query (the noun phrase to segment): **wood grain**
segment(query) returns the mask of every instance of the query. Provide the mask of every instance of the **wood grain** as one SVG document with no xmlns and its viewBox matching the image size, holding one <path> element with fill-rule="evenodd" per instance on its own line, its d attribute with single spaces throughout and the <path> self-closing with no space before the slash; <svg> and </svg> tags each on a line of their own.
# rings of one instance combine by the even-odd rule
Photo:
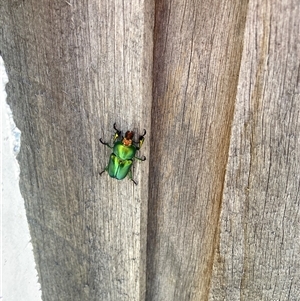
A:
<svg viewBox="0 0 300 301">
<path fill-rule="evenodd" d="M 300 217 L 299 213 L 300 163 L 300 99 L 299 95 L 300 89 L 299 71 L 300 63 L 300 23 L 299 19 L 300 11 L 299 1 L 267 1 L 263 2 L 250 0 L 248 9 L 243 52 L 236 103 L 225 182 L 220 227 L 220 240 L 214 263 L 210 296 L 209 300 L 298 300 L 300 295 L 300 256 Z"/>
<path fill-rule="evenodd" d="M 300 159 L 299 127 L 300 123 L 300 34 L 300 6 L 298 0 L 236 1 L 231 0 L 155 1 L 52 1 L 48 0 L 14 1 L 5 0 L 1 8 L 1 51 L 10 80 L 7 90 L 15 121 L 22 133 L 21 150 L 19 158 L 21 172 L 20 184 L 24 198 L 42 292 L 43 300 L 146 300 L 151 301 L 218 300 L 297 300 L 300 293 L 300 219 L 299 215 Z M 108 142 L 114 133 L 112 126 L 115 121 L 121 130 L 133 129 L 138 133 L 147 130 L 145 143 L 139 154 L 148 157 L 146 162 L 136 162 L 133 175 L 138 187 L 128 180 L 116 181 L 105 174 L 98 176 L 107 163 L 110 151 L 98 142 L 99 137 Z"/>
<path fill-rule="evenodd" d="M 151 140 L 150 184 L 148 233 L 147 300 L 207 300 L 210 284 L 218 227 L 231 130 L 243 44 L 245 20 L 247 9 L 247 2 L 243 1 L 163 1 L 156 4 L 156 17 L 154 39 L 154 79 L 152 114 L 152 134 L 159 138 Z"/>
<path fill-rule="evenodd" d="M 140 153 L 149 158 L 152 59 L 153 3 L 140 1 L 133 4 L 129 1 L 32 1 L 6 1 L 2 14 L 5 18 L 5 28 L 1 44 L 6 46 L 2 52 L 10 80 L 7 90 L 17 125 L 22 132 L 21 151 L 19 157 L 21 171 L 20 184 L 25 201 L 39 277 L 41 283 L 43 300 L 142 300 L 145 290 L 147 204 L 148 196 L 148 161 L 135 164 L 133 174 L 138 186 L 127 180 L 118 182 L 104 173 L 100 179 L 99 173 L 107 165 L 110 151 L 98 142 L 101 136 L 106 142 L 112 139 L 114 122 L 123 131 L 134 129 L 138 134 L 147 129 L 146 141 Z"/>
</svg>

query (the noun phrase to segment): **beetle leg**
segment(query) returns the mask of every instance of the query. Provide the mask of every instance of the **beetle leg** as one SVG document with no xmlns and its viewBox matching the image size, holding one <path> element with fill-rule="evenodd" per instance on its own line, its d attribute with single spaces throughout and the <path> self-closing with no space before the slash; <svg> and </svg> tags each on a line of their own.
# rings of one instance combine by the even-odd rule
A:
<svg viewBox="0 0 300 301">
<path fill-rule="evenodd" d="M 114 142 L 121 134 L 121 131 L 120 130 L 116 128 L 116 123 L 114 123 L 113 127 L 116 131 L 116 132 L 114 136 L 114 140 L 113 138 Z"/>
<path fill-rule="evenodd" d="M 139 136 L 139 141 L 138 142 L 134 142 L 140 146 L 136 147 L 138 151 L 142 146 L 145 138 L 143 137 L 146 135 L 146 131 L 144 128 L 144 132 L 143 135 Z"/>
<path fill-rule="evenodd" d="M 146 157 L 144 156 L 141 158 L 137 157 L 133 157 L 136 159 L 141 161 L 145 161 L 146 159 Z"/>
<path fill-rule="evenodd" d="M 104 170 L 99 173 L 100 177 L 106 170 L 107 172 L 107 166 Z"/>
<path fill-rule="evenodd" d="M 107 143 L 101 140 L 103 139 L 101 138 L 98 140 L 104 145 L 105 145 L 110 148 L 112 149 L 114 148 Z"/>
<path fill-rule="evenodd" d="M 130 170 L 129 169 L 128 175 L 129 179 L 136 185 L 137 185 L 137 182 L 133 179 L 132 175 L 132 171 Z"/>
<path fill-rule="evenodd" d="M 120 130 L 116 128 L 116 122 L 115 124 L 114 122 L 113 127 L 117 132 L 120 132 Z"/>
</svg>

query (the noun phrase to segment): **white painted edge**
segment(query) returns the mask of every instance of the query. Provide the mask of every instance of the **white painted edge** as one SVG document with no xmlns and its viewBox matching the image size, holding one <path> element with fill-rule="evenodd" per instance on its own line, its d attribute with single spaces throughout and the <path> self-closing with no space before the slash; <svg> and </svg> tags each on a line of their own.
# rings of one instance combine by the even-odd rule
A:
<svg viewBox="0 0 300 301">
<path fill-rule="evenodd" d="M 1 272 L 0 299 L 7 301 L 41 301 L 41 293 L 36 270 L 35 265 L 30 235 L 25 211 L 24 202 L 19 189 L 19 166 L 16 158 L 20 145 L 20 132 L 16 127 L 13 121 L 12 112 L 6 102 L 6 97 L 5 86 L 8 81 L 2 57 L 0 55 L 0 111 L 2 118 L 1 143 L 1 160 L 0 164 L 1 168 L 1 191 L 0 195 L 1 209 L 0 223 L 1 245 Z"/>
</svg>

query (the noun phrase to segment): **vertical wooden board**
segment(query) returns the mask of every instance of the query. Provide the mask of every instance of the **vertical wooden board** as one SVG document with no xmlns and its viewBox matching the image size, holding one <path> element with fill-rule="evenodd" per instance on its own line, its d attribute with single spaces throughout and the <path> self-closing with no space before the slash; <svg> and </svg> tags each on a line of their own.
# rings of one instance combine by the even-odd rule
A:
<svg viewBox="0 0 300 301">
<path fill-rule="evenodd" d="M 300 46 L 300 2 L 293 0 L 260 1 L 250 0 L 245 31 L 244 48 L 239 81 L 226 177 L 220 226 L 220 238 L 215 259 L 209 300 L 298 300 L 300 295 L 300 242 L 299 188 L 300 184 L 300 141 L 299 137 L 300 127 L 300 82 L 299 78 Z"/>
<path fill-rule="evenodd" d="M 99 173 L 107 165 L 110 151 L 98 142 L 100 137 L 107 141 L 112 138 L 114 121 L 121 130 L 133 129 L 140 134 L 144 128 L 148 131 L 141 154 L 149 158 L 151 91 L 153 2 L 106 1 L 50 1 L 46 0 L 14 1 L 6 0 L 3 9 L 5 24 L 1 40 L 3 57 L 6 64 L 10 82 L 7 87 L 9 101 L 14 113 L 16 123 L 22 133 L 21 151 L 19 157 L 21 173 L 20 183 L 25 202 L 39 276 L 42 287 L 43 300 L 142 300 L 145 293 L 145 262 L 148 185 L 148 161 L 135 163 L 133 175 L 138 187 L 128 180 L 118 181 L 104 174 L 100 178 Z"/>
<path fill-rule="evenodd" d="M 147 270 L 147 300 L 207 300 L 214 253 L 214 246 L 218 225 L 229 142 L 241 56 L 247 1 L 198 1 L 157 1 L 156 6 L 154 41 L 154 77 L 152 115 L 152 128 L 150 174 Z"/>
</svg>

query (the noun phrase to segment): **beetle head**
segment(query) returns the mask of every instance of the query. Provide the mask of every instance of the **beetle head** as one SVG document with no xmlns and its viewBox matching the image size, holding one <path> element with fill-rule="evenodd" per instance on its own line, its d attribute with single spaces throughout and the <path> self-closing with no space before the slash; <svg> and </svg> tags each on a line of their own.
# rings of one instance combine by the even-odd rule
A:
<svg viewBox="0 0 300 301">
<path fill-rule="evenodd" d="M 134 132 L 132 131 L 127 131 L 125 134 L 125 136 L 122 141 L 123 145 L 127 146 L 131 146 L 132 145 L 132 141 L 134 134 Z"/>
</svg>

